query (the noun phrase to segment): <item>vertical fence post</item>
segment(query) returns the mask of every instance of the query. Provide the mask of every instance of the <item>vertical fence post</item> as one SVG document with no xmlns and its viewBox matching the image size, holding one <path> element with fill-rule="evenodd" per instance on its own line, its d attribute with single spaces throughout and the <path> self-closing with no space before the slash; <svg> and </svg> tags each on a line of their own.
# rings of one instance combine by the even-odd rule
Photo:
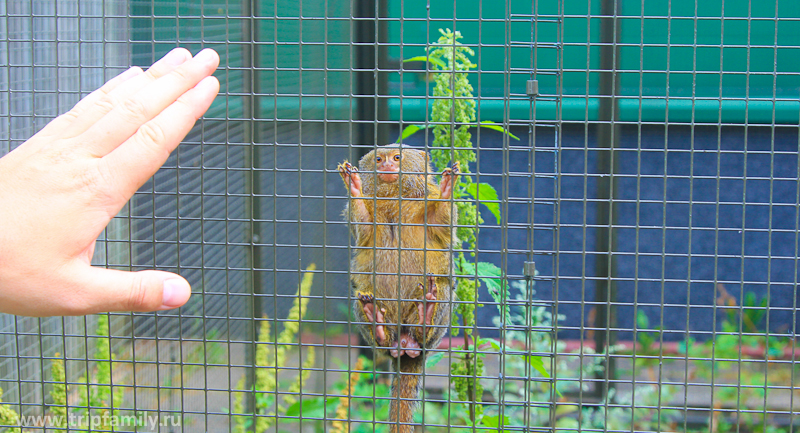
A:
<svg viewBox="0 0 800 433">
<path fill-rule="evenodd" d="M 354 34 L 357 44 L 354 51 L 353 65 L 357 71 L 354 77 L 357 97 L 356 104 L 356 117 L 359 122 L 356 138 L 359 145 L 382 145 L 389 144 L 389 125 L 385 122 L 389 121 L 387 100 L 388 90 L 387 68 L 388 48 L 387 44 L 388 38 L 387 22 L 383 19 L 388 16 L 388 2 L 375 0 L 355 0 L 354 5 L 354 12 L 356 16 Z"/>
<path fill-rule="evenodd" d="M 249 232 L 249 284 L 251 295 L 251 312 L 253 318 L 248 337 L 254 343 L 245 347 L 245 358 L 251 367 L 246 370 L 245 389 L 253 389 L 255 382 L 256 353 L 260 320 L 264 311 L 262 303 L 263 286 L 257 269 L 262 267 L 261 248 L 257 245 L 261 242 L 259 222 L 262 221 L 260 196 L 262 192 L 260 170 L 261 161 L 259 144 L 261 141 L 260 126 L 258 122 L 260 115 L 260 108 L 258 96 L 260 88 L 255 70 L 258 66 L 258 29 L 257 12 L 258 2 L 254 0 L 241 0 L 242 16 L 246 18 L 241 21 L 243 38 L 249 38 L 249 44 L 242 44 L 242 76 L 243 95 L 247 95 L 243 100 L 243 118 L 249 118 L 248 124 L 244 129 L 243 143 L 250 143 L 250 166 L 249 178 L 244 186 L 249 189 L 248 213 L 250 217 Z M 245 409 L 246 413 L 256 413 L 255 393 L 251 393 L 246 400 Z M 255 419 L 252 425 L 255 426 Z"/>
<path fill-rule="evenodd" d="M 616 263 L 614 255 L 617 245 L 616 234 L 614 228 L 617 216 L 615 175 L 618 171 L 618 160 L 614 151 L 619 148 L 620 137 L 618 96 L 620 85 L 618 70 L 620 62 L 619 42 L 621 33 L 619 16 L 621 5 L 619 0 L 602 0 L 601 6 L 600 55 L 599 104 L 597 134 L 598 149 L 597 166 L 598 177 L 597 184 L 597 215 L 595 276 L 596 280 L 595 299 L 595 343 L 597 353 L 606 353 L 603 372 L 598 373 L 596 391 L 598 398 L 604 398 L 615 375 L 615 361 L 608 353 L 608 348 L 616 343 L 616 334 L 612 330 L 616 325 L 616 286 L 615 282 L 616 270 Z"/>
</svg>

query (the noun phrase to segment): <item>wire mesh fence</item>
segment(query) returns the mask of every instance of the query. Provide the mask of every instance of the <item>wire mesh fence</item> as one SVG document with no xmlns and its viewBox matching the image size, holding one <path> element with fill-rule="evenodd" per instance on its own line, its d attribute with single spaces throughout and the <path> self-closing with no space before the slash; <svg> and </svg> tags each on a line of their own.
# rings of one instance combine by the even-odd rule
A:
<svg viewBox="0 0 800 433">
<path fill-rule="evenodd" d="M 426 349 L 421 401 L 412 422 L 417 431 L 792 431 L 796 423 L 796 312 L 800 210 L 800 5 L 793 1 L 641 2 L 586 0 L 429 3 L 413 0 L 331 2 L 94 0 L 8 1 L 0 4 L 0 155 L 10 152 L 77 100 L 132 64 L 147 67 L 173 47 L 213 48 L 220 53 L 220 96 L 163 167 L 135 195 L 99 238 L 93 264 L 121 270 L 161 269 L 180 273 L 193 284 L 193 298 L 180 310 L 155 313 L 114 313 L 83 317 L 31 318 L 0 314 L 0 431 L 151 431 L 391 431 L 393 364 L 410 361 L 359 337 L 362 309 L 352 288 L 351 258 L 362 249 L 350 233 L 358 226 L 342 212 L 351 199 L 336 167 L 395 140 L 429 152 L 437 175 L 457 157 L 441 151 L 460 144 L 473 160 L 462 166 L 463 188 L 450 204 L 478 210 L 477 217 L 456 220 L 460 241 L 451 246 L 459 295 L 448 303 L 455 312 L 442 343 Z M 466 55 L 465 74 L 452 73 L 453 52 Z"/>
</svg>

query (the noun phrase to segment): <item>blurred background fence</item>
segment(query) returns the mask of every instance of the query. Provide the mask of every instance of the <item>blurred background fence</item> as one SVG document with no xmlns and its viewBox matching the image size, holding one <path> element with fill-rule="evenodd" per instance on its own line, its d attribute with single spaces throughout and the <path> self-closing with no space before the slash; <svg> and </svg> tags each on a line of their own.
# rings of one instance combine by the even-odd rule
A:
<svg viewBox="0 0 800 433">
<path fill-rule="evenodd" d="M 510 358 L 486 343 L 480 350 L 488 368 L 480 376 L 486 420 L 474 427 L 494 432 L 505 419 L 505 431 L 558 430 L 643 431 L 791 431 L 796 422 L 795 348 L 800 214 L 800 3 L 793 0 L 692 2 L 587 0 L 428 3 L 419 0 L 281 1 L 10 0 L 0 3 L 0 155 L 9 152 L 108 79 L 132 65 L 148 66 L 175 46 L 219 51 L 221 95 L 161 170 L 136 195 L 102 235 L 94 259 L 95 265 L 130 270 L 158 268 L 178 272 L 192 282 L 194 296 L 178 311 L 37 319 L 0 315 L 0 405 L 24 416 L 52 414 L 64 403 L 75 413 L 154 414 L 175 419 L 158 428 L 141 421 L 114 429 L 128 431 L 300 431 L 343 431 L 336 420 L 349 419 L 351 431 L 382 431 L 388 373 L 359 341 L 350 315 L 348 227 L 340 215 L 347 198 L 335 166 L 397 139 L 403 127 L 428 123 L 433 99 L 431 65 L 403 60 L 424 55 L 443 29 L 459 30 L 476 66 L 469 75 L 476 101 L 476 122 L 494 121 L 520 139 L 486 128 L 473 128 L 474 178 L 496 188 L 502 217 L 498 222 L 483 206 L 475 258 L 498 266 L 511 291 L 504 303 L 518 322 L 499 321 L 496 297 L 481 286 L 475 332 L 537 355 Z M 471 423 L 451 384 L 454 374 L 446 359 L 429 369 L 428 400 L 421 411 L 427 431 L 447 431 Z M 286 320 L 298 297 L 309 301 L 305 317 Z M 422 130 L 405 141 L 415 146 L 431 147 L 432 134 Z M 303 273 L 314 263 L 309 294 L 298 295 Z M 278 335 L 291 322 L 300 326 L 286 341 Z M 58 400 L 57 384 L 67 382 L 66 401 Z M 268 390 L 260 383 L 267 375 L 279 383 Z M 348 377 L 362 387 L 346 392 Z M 303 378 L 295 389 L 280 384 Z M 26 431 L 45 428 L 28 422 Z"/>
</svg>

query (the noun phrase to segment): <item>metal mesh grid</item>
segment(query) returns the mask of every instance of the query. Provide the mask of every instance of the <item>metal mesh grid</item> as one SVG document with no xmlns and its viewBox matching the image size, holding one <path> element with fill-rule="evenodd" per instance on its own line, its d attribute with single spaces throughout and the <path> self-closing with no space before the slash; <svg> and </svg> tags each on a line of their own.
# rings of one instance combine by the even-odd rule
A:
<svg viewBox="0 0 800 433">
<path fill-rule="evenodd" d="M 348 225 L 340 216 L 347 197 L 335 167 L 397 137 L 403 125 L 427 123 L 433 97 L 425 67 L 401 61 L 424 53 L 443 27 L 458 30 L 475 53 L 476 70 L 470 76 L 478 106 L 477 121 L 493 120 L 521 139 L 479 127 L 473 130 L 475 180 L 495 186 L 503 218 L 498 225 L 484 210 L 475 258 L 498 265 L 513 289 L 503 303 L 526 317 L 522 323 L 499 325 L 496 303 L 485 286 L 480 289 L 477 335 L 513 342 L 502 354 L 490 345 L 470 349 L 486 353 L 482 400 L 487 420 L 465 430 L 496 431 L 489 419 L 509 417 L 503 431 L 791 431 L 794 425 L 796 298 L 800 196 L 798 150 L 800 5 L 787 1 L 755 3 L 739 0 L 710 3 L 586 1 L 427 4 L 419 1 L 288 2 L 62 0 L 0 3 L 0 154 L 7 153 L 107 79 L 133 64 L 146 67 L 174 46 L 213 47 L 221 54 L 221 96 L 156 176 L 141 189 L 100 238 L 94 264 L 132 270 L 156 268 L 179 272 L 193 284 L 193 299 L 177 312 L 38 319 L 0 315 L 0 383 L 3 404 L 25 416 L 52 414 L 53 360 L 64 359 L 70 407 L 80 414 L 82 384 L 108 384 L 97 376 L 104 359 L 97 350 L 108 342 L 115 359 L 109 363 L 114 402 L 92 403 L 122 415 L 150 414 L 166 424 L 153 427 L 146 418 L 116 431 L 386 431 L 387 366 L 358 364 L 359 354 L 378 361 L 358 338 L 350 308 Z M 454 391 L 448 362 L 460 354 L 455 339 L 446 339 L 444 360 L 426 372 L 420 431 L 464 431 L 469 418 Z M 288 398 L 304 402 L 257 416 L 255 407 Z M 310 294 L 297 296 L 305 269 L 315 263 Z M 287 318 L 291 306 L 302 297 L 309 307 L 301 321 Z M 433 135 L 422 130 L 405 142 L 430 149 Z M 290 341 L 279 341 L 279 332 L 295 323 L 300 329 Z M 267 376 L 279 383 L 270 391 L 259 388 Z M 285 385 L 309 371 L 298 388 Z M 364 389 L 347 391 L 348 377 Z M 44 424 L 28 424 L 25 430 L 44 430 Z M 547 376 L 532 367 L 539 358 Z M 109 331 L 97 331 L 107 317 Z"/>
</svg>

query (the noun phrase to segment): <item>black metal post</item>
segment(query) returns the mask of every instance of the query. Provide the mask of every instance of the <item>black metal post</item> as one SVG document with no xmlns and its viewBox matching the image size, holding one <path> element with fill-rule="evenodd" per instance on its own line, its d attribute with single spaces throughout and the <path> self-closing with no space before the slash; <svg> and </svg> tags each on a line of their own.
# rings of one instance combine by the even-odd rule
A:
<svg viewBox="0 0 800 433">
<path fill-rule="evenodd" d="M 601 45 L 600 49 L 599 106 L 597 131 L 598 149 L 597 169 L 599 177 L 597 183 L 597 215 L 595 276 L 596 280 L 595 299 L 596 303 L 595 328 L 595 341 L 597 354 L 607 352 L 608 348 L 616 343 L 616 334 L 613 330 L 616 326 L 616 264 L 614 253 L 618 247 L 614 227 L 617 217 L 615 174 L 618 172 L 618 160 L 614 151 L 619 147 L 620 135 L 618 98 L 620 83 L 618 71 L 620 62 L 619 44 L 621 32 L 618 16 L 621 6 L 619 0 L 602 0 L 601 9 Z M 613 357 L 606 355 L 604 371 L 598 374 L 595 390 L 599 398 L 605 398 L 615 376 L 615 363 Z"/>
<path fill-rule="evenodd" d="M 354 51 L 354 66 L 357 71 L 355 75 L 356 111 L 357 129 L 356 140 L 358 145 L 368 145 L 362 148 L 366 154 L 368 146 L 389 144 L 388 106 L 386 98 L 388 94 L 387 65 L 388 49 L 387 45 L 388 35 L 386 22 L 382 18 L 388 17 L 387 2 L 376 0 L 356 0 L 354 4 L 354 12 L 357 18 L 354 22 L 354 36 L 357 44 Z"/>
<path fill-rule="evenodd" d="M 255 382 L 256 351 L 260 321 L 264 312 L 262 303 L 263 287 L 258 270 L 262 268 L 262 261 L 260 244 L 260 223 L 263 219 L 261 211 L 261 184 L 260 167 L 261 138 L 259 120 L 261 116 L 258 96 L 260 88 L 257 76 L 254 72 L 258 65 L 258 48 L 256 44 L 258 39 L 257 0 L 241 0 L 242 16 L 250 18 L 242 20 L 241 30 L 244 39 L 249 37 L 251 44 L 242 44 L 242 94 L 247 96 L 243 98 L 243 116 L 250 119 L 244 129 L 244 143 L 250 143 L 250 167 L 248 187 L 250 191 L 248 203 L 250 219 L 248 238 L 250 246 L 249 280 L 251 295 L 253 321 L 248 338 L 254 343 L 245 347 L 245 358 L 252 367 L 247 369 L 245 381 L 245 389 L 253 389 Z M 255 393 L 251 393 L 246 400 L 245 412 L 255 414 L 256 410 Z M 253 432 L 256 420 L 253 420 Z"/>
</svg>

